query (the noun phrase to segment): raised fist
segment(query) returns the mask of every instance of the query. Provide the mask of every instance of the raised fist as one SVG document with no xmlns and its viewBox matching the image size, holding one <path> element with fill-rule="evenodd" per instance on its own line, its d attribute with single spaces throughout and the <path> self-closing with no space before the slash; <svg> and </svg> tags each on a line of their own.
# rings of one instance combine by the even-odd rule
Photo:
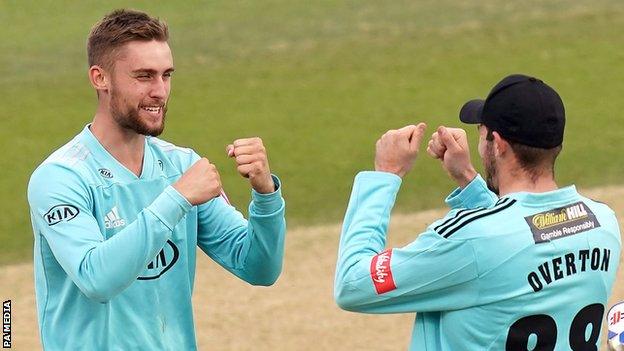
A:
<svg viewBox="0 0 624 351">
<path fill-rule="evenodd" d="M 420 123 L 416 126 L 412 124 L 397 130 L 389 130 L 376 142 L 375 170 L 392 173 L 402 177 L 410 171 L 417 156 L 426 125 L 424 123 Z"/>
<path fill-rule="evenodd" d="M 253 189 L 259 193 L 270 193 L 275 191 L 275 185 L 272 178 L 268 162 L 266 151 L 261 139 L 257 137 L 252 138 L 238 139 L 231 144 L 227 146 L 226 151 L 228 156 L 234 158 L 236 163 L 238 172 L 244 177 L 248 178 Z"/>
<path fill-rule="evenodd" d="M 209 162 L 207 158 L 201 158 L 186 171 L 177 182 L 173 183 L 173 187 L 193 205 L 198 205 L 206 202 L 220 195 L 222 191 L 222 187 L 219 174 L 215 166 Z"/>
<path fill-rule="evenodd" d="M 456 181 L 461 188 L 465 187 L 477 174 L 471 162 L 469 148 L 466 133 L 462 128 L 448 128 L 441 125 L 432 135 L 431 139 L 428 144 L 427 151 L 429 155 L 441 161 L 443 167 L 452 179 Z"/>
</svg>

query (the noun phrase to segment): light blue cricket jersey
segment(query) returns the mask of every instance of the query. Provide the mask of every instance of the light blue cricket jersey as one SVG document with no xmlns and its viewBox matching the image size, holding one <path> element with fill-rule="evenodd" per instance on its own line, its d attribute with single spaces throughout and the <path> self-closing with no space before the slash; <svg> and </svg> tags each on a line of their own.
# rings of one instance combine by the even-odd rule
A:
<svg viewBox="0 0 624 351">
<path fill-rule="evenodd" d="M 285 231 L 284 204 L 278 179 L 274 177 L 278 190 L 270 195 L 253 192 L 248 221 L 221 196 L 198 206 L 193 206 L 171 186 L 199 157 L 195 152 L 151 137 L 146 138 L 142 174 L 138 177 L 121 165 L 102 146 L 86 126 L 80 134 L 45 160 L 34 172 L 29 183 L 28 194 L 35 240 L 34 253 L 37 306 L 41 339 L 45 350 L 196 350 L 191 299 L 195 273 L 197 246 L 220 265 L 243 280 L 255 285 L 269 285 L 275 282 L 281 271 Z M 214 288 L 219 290 L 219 282 L 214 282 Z"/>
<path fill-rule="evenodd" d="M 578 195 L 574 186 L 540 194 L 523 192 L 509 194 L 499 200 L 488 190 L 480 176 L 462 190 L 457 190 L 446 199 L 452 210 L 442 219 L 434 222 L 413 242 L 404 247 L 385 250 L 386 234 L 391 210 L 402 179 L 393 174 L 380 172 L 362 172 L 356 177 L 344 223 L 340 244 L 335 283 L 335 298 L 339 306 L 350 311 L 370 313 L 394 313 L 417 312 L 410 350 L 526 350 L 538 345 L 545 350 L 587 350 L 599 345 L 600 326 L 619 262 L 621 242 L 619 228 L 614 212 L 607 206 Z"/>
</svg>

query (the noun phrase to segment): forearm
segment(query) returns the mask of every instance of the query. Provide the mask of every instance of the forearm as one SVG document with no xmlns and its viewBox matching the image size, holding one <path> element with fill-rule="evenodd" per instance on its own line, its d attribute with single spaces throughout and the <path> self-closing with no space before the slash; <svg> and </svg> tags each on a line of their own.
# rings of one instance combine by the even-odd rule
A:
<svg viewBox="0 0 624 351">
<path fill-rule="evenodd" d="M 281 195 L 281 187 L 278 177 L 273 178 L 277 188 L 274 193 L 262 194 L 252 190 L 252 200 L 249 207 L 249 221 L 245 220 L 240 212 L 220 198 L 214 200 L 199 207 L 199 221 L 198 244 L 202 250 L 223 267 L 246 282 L 256 285 L 270 285 L 274 283 L 281 272 L 286 227 L 285 220 L 285 202 Z"/>
<path fill-rule="evenodd" d="M 96 242 L 79 239 L 80 234 L 68 236 L 66 241 L 51 244 L 54 254 L 75 283 L 88 297 L 101 302 L 106 302 L 132 284 L 149 263 L 162 248 L 170 237 L 174 227 L 190 208 L 190 204 L 181 202 L 178 194 L 169 187 L 149 206 L 138 214 L 136 219 L 125 228 L 107 240 Z"/>
<path fill-rule="evenodd" d="M 245 280 L 254 285 L 270 285 L 274 283 L 280 275 L 282 267 L 286 226 L 284 215 L 285 209 L 284 201 L 280 200 L 281 204 L 276 210 L 269 214 L 258 215 L 251 205 L 250 208 L 250 215 L 248 227 L 248 231 L 252 233 L 250 239 L 250 246 L 243 269 Z"/>
<path fill-rule="evenodd" d="M 385 244 L 390 215 L 401 182 L 400 178 L 382 173 L 365 172 L 357 175 L 345 218 L 341 236 L 334 290 L 334 297 L 337 304 L 345 310 L 368 313 L 398 313 L 443 309 L 449 306 L 474 302 L 475 296 L 465 294 L 465 300 L 455 298 L 454 286 L 473 279 L 477 276 L 474 252 L 469 242 L 445 239 L 430 228 L 420 234 L 414 242 L 401 248 L 386 249 Z"/>
<path fill-rule="evenodd" d="M 359 261 L 363 259 L 368 259 L 384 250 L 386 242 L 386 235 L 392 208 L 402 180 L 398 176 L 382 172 L 361 172 L 356 177 L 343 225 L 340 242 L 335 283 L 337 291 L 341 289 L 345 283 L 354 278 L 352 276 Z"/>
</svg>

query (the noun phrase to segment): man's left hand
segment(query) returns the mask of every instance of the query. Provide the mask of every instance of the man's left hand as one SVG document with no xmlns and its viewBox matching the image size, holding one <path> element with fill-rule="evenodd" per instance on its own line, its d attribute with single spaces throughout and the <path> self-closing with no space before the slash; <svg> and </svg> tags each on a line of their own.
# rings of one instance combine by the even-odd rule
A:
<svg viewBox="0 0 624 351">
<path fill-rule="evenodd" d="M 475 178 L 477 174 L 471 162 L 469 148 L 466 133 L 462 128 L 451 128 L 440 126 L 432 135 L 431 139 L 428 144 L 427 152 L 433 157 L 440 160 L 444 169 L 445 169 L 452 179 L 456 181 L 461 188 L 465 187 Z"/>
<path fill-rule="evenodd" d="M 268 162 L 266 151 L 262 141 L 259 137 L 236 139 L 232 144 L 228 145 L 226 149 L 228 156 L 234 158 L 236 162 L 238 171 L 243 177 L 248 178 L 253 189 L 259 193 L 271 193 L 275 191 L 275 185 L 272 178 Z"/>
</svg>

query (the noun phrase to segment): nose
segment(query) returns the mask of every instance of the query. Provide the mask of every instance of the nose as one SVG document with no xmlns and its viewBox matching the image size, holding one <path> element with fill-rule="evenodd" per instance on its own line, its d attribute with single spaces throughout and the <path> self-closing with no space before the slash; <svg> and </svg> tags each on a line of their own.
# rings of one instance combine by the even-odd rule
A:
<svg viewBox="0 0 624 351">
<path fill-rule="evenodd" d="M 150 97 L 156 99 L 166 100 L 169 90 L 169 81 L 165 79 L 162 78 L 164 77 L 157 77 L 157 78 L 153 80 L 153 83 L 150 92 Z"/>
</svg>

